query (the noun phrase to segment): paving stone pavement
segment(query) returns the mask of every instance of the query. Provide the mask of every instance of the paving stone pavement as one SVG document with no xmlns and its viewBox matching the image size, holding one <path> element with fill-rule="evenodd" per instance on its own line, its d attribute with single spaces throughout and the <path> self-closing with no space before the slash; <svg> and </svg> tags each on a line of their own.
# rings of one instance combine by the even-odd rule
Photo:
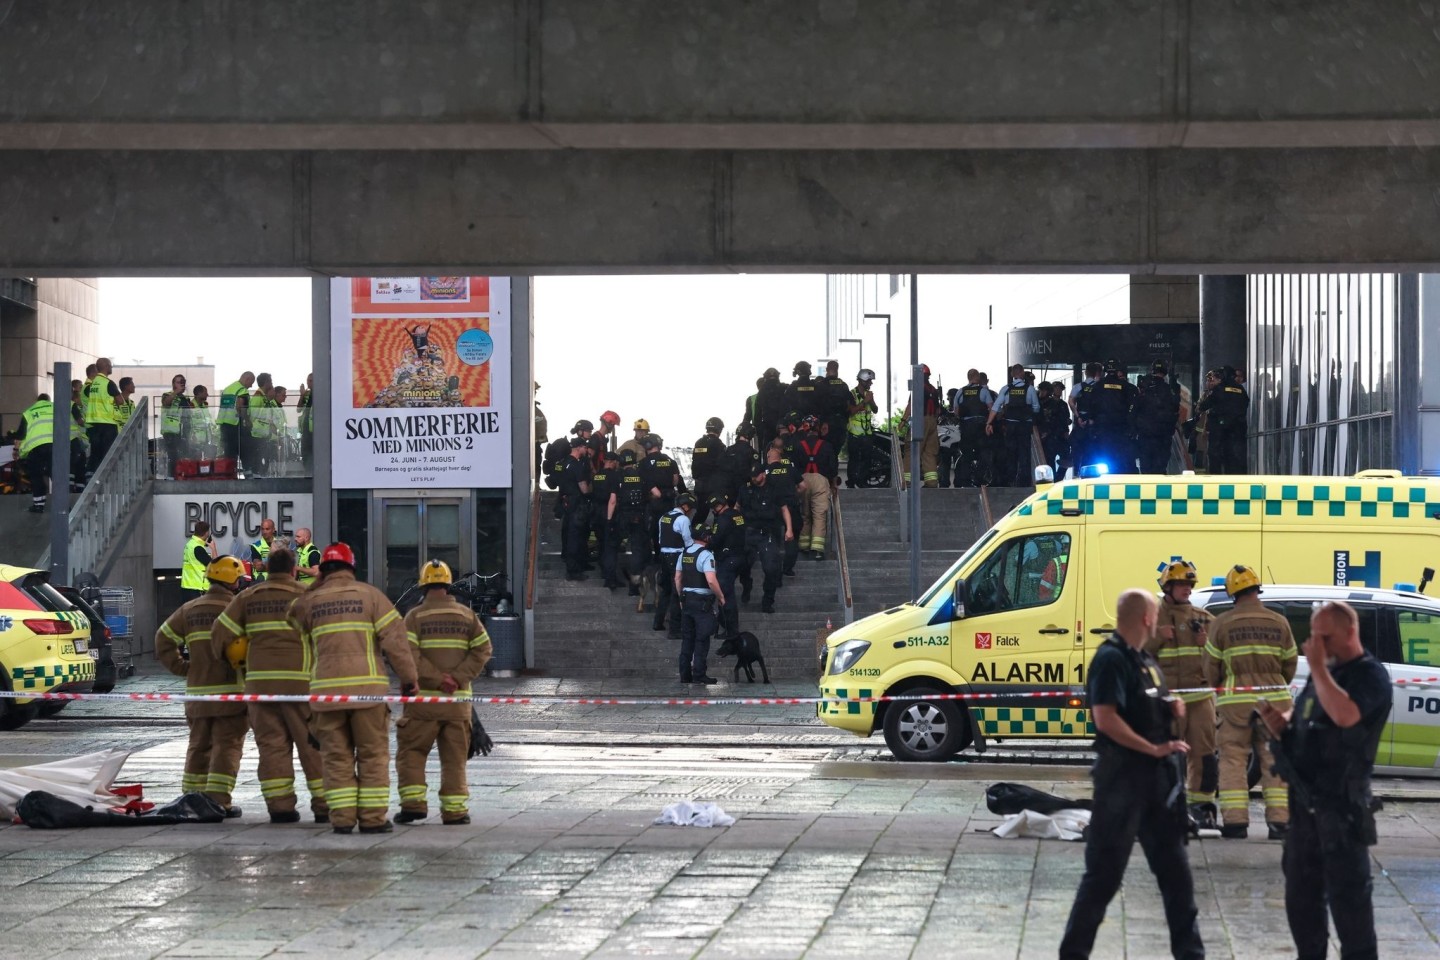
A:
<svg viewBox="0 0 1440 960">
<path fill-rule="evenodd" d="M 381 836 L 339 836 L 312 824 L 273 826 L 264 821 L 251 749 L 247 749 L 236 797 L 248 815 L 220 825 L 43 832 L 0 825 L 0 956 L 10 959 L 133 957 L 216 958 L 303 957 L 392 958 L 771 957 L 1053 958 L 1082 867 L 1082 845 L 1054 841 L 1000 840 L 987 833 L 999 819 L 984 808 L 983 789 L 996 778 L 1015 779 L 1073 797 L 1089 792 L 1081 766 L 996 767 L 983 763 L 926 765 L 838 762 L 827 745 L 775 738 L 771 743 L 720 743 L 703 732 L 667 745 L 617 742 L 609 727 L 663 723 L 636 707 L 584 718 L 551 711 L 552 722 L 576 726 L 574 742 L 530 743 L 501 736 L 499 750 L 470 764 L 472 825 L 444 828 L 436 820 Z M 1421 784 L 1381 813 L 1375 896 L 1383 957 L 1440 958 L 1440 811 L 1432 785 Z M 1284 918 L 1278 844 L 1256 839 L 1191 844 L 1203 932 L 1211 957 L 1293 957 Z M 177 793 L 185 730 L 148 705 L 157 723 L 107 726 L 103 721 L 37 723 L 0 740 L 3 765 L 76 753 L 115 741 L 134 749 L 124 775 L 145 782 L 153 799 Z M 1143 958 L 1168 956 L 1160 899 L 1137 851 L 1127 887 L 1111 909 L 1094 956 Z M 716 801 L 738 818 L 734 827 L 705 829 L 653 826 L 663 805 L 688 797 Z M 491 729 L 530 729 L 496 716 Z"/>
</svg>

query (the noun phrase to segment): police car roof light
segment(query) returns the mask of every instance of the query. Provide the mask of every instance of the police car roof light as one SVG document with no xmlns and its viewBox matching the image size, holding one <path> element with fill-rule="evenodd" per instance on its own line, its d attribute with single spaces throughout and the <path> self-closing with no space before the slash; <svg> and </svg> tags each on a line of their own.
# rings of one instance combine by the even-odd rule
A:
<svg viewBox="0 0 1440 960">
<path fill-rule="evenodd" d="M 1082 465 L 1079 476 L 1083 479 L 1090 479 L 1107 476 L 1109 472 L 1108 465 L 1103 463 Z"/>
<path fill-rule="evenodd" d="M 1223 587 L 1225 580 L 1225 576 L 1212 576 L 1211 582 L 1211 586 L 1218 586 Z"/>
<path fill-rule="evenodd" d="M 1408 592 L 1412 593 L 1416 592 L 1416 585 L 1412 583 L 1398 582 L 1394 584 L 1393 589 L 1398 592 Z"/>
</svg>

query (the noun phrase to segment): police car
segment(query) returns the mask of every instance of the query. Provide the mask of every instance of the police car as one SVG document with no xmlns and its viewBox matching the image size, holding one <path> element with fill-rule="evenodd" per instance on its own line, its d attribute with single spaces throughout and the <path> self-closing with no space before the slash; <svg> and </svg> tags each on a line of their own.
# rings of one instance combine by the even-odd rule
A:
<svg viewBox="0 0 1440 960">
<path fill-rule="evenodd" d="M 1261 603 L 1288 619 L 1298 645 L 1303 644 L 1310 632 L 1310 617 L 1316 604 L 1340 599 L 1354 607 L 1359 617 L 1359 632 L 1365 648 L 1385 664 L 1393 684 L 1392 710 L 1376 758 L 1377 772 L 1399 775 L 1440 777 L 1440 599 L 1404 587 L 1394 590 L 1340 586 L 1268 585 L 1262 586 Z M 1216 615 L 1234 606 L 1220 585 L 1195 590 L 1190 602 Z M 1308 662 L 1301 653 L 1291 692 L 1297 696 L 1308 678 Z"/>
<path fill-rule="evenodd" d="M 91 648 L 92 627 L 89 616 L 50 584 L 48 571 L 0 564 L 0 690 L 22 692 L 89 692 L 94 689 L 99 651 Z M 4 697 L 0 699 L 0 730 L 14 730 L 34 718 L 41 704 L 33 699 Z"/>
</svg>

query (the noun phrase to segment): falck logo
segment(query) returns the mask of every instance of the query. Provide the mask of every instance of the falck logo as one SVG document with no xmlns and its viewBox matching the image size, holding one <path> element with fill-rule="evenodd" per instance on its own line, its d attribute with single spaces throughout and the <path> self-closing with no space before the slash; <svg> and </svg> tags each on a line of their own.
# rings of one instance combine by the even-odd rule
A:
<svg viewBox="0 0 1440 960">
<path fill-rule="evenodd" d="M 975 649 L 992 649 L 992 634 L 988 632 L 982 633 L 977 632 L 975 635 Z"/>
</svg>

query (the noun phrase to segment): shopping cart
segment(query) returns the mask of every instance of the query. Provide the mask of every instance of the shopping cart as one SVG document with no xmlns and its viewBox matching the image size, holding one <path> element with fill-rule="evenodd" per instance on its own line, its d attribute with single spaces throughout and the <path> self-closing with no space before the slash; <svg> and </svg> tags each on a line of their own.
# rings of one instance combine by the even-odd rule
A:
<svg viewBox="0 0 1440 960">
<path fill-rule="evenodd" d="M 112 653 L 117 669 L 117 677 L 122 678 L 133 676 L 135 672 L 134 601 L 134 591 L 132 587 L 100 587 L 99 592 L 99 610 L 107 626 L 111 630 Z"/>
</svg>

